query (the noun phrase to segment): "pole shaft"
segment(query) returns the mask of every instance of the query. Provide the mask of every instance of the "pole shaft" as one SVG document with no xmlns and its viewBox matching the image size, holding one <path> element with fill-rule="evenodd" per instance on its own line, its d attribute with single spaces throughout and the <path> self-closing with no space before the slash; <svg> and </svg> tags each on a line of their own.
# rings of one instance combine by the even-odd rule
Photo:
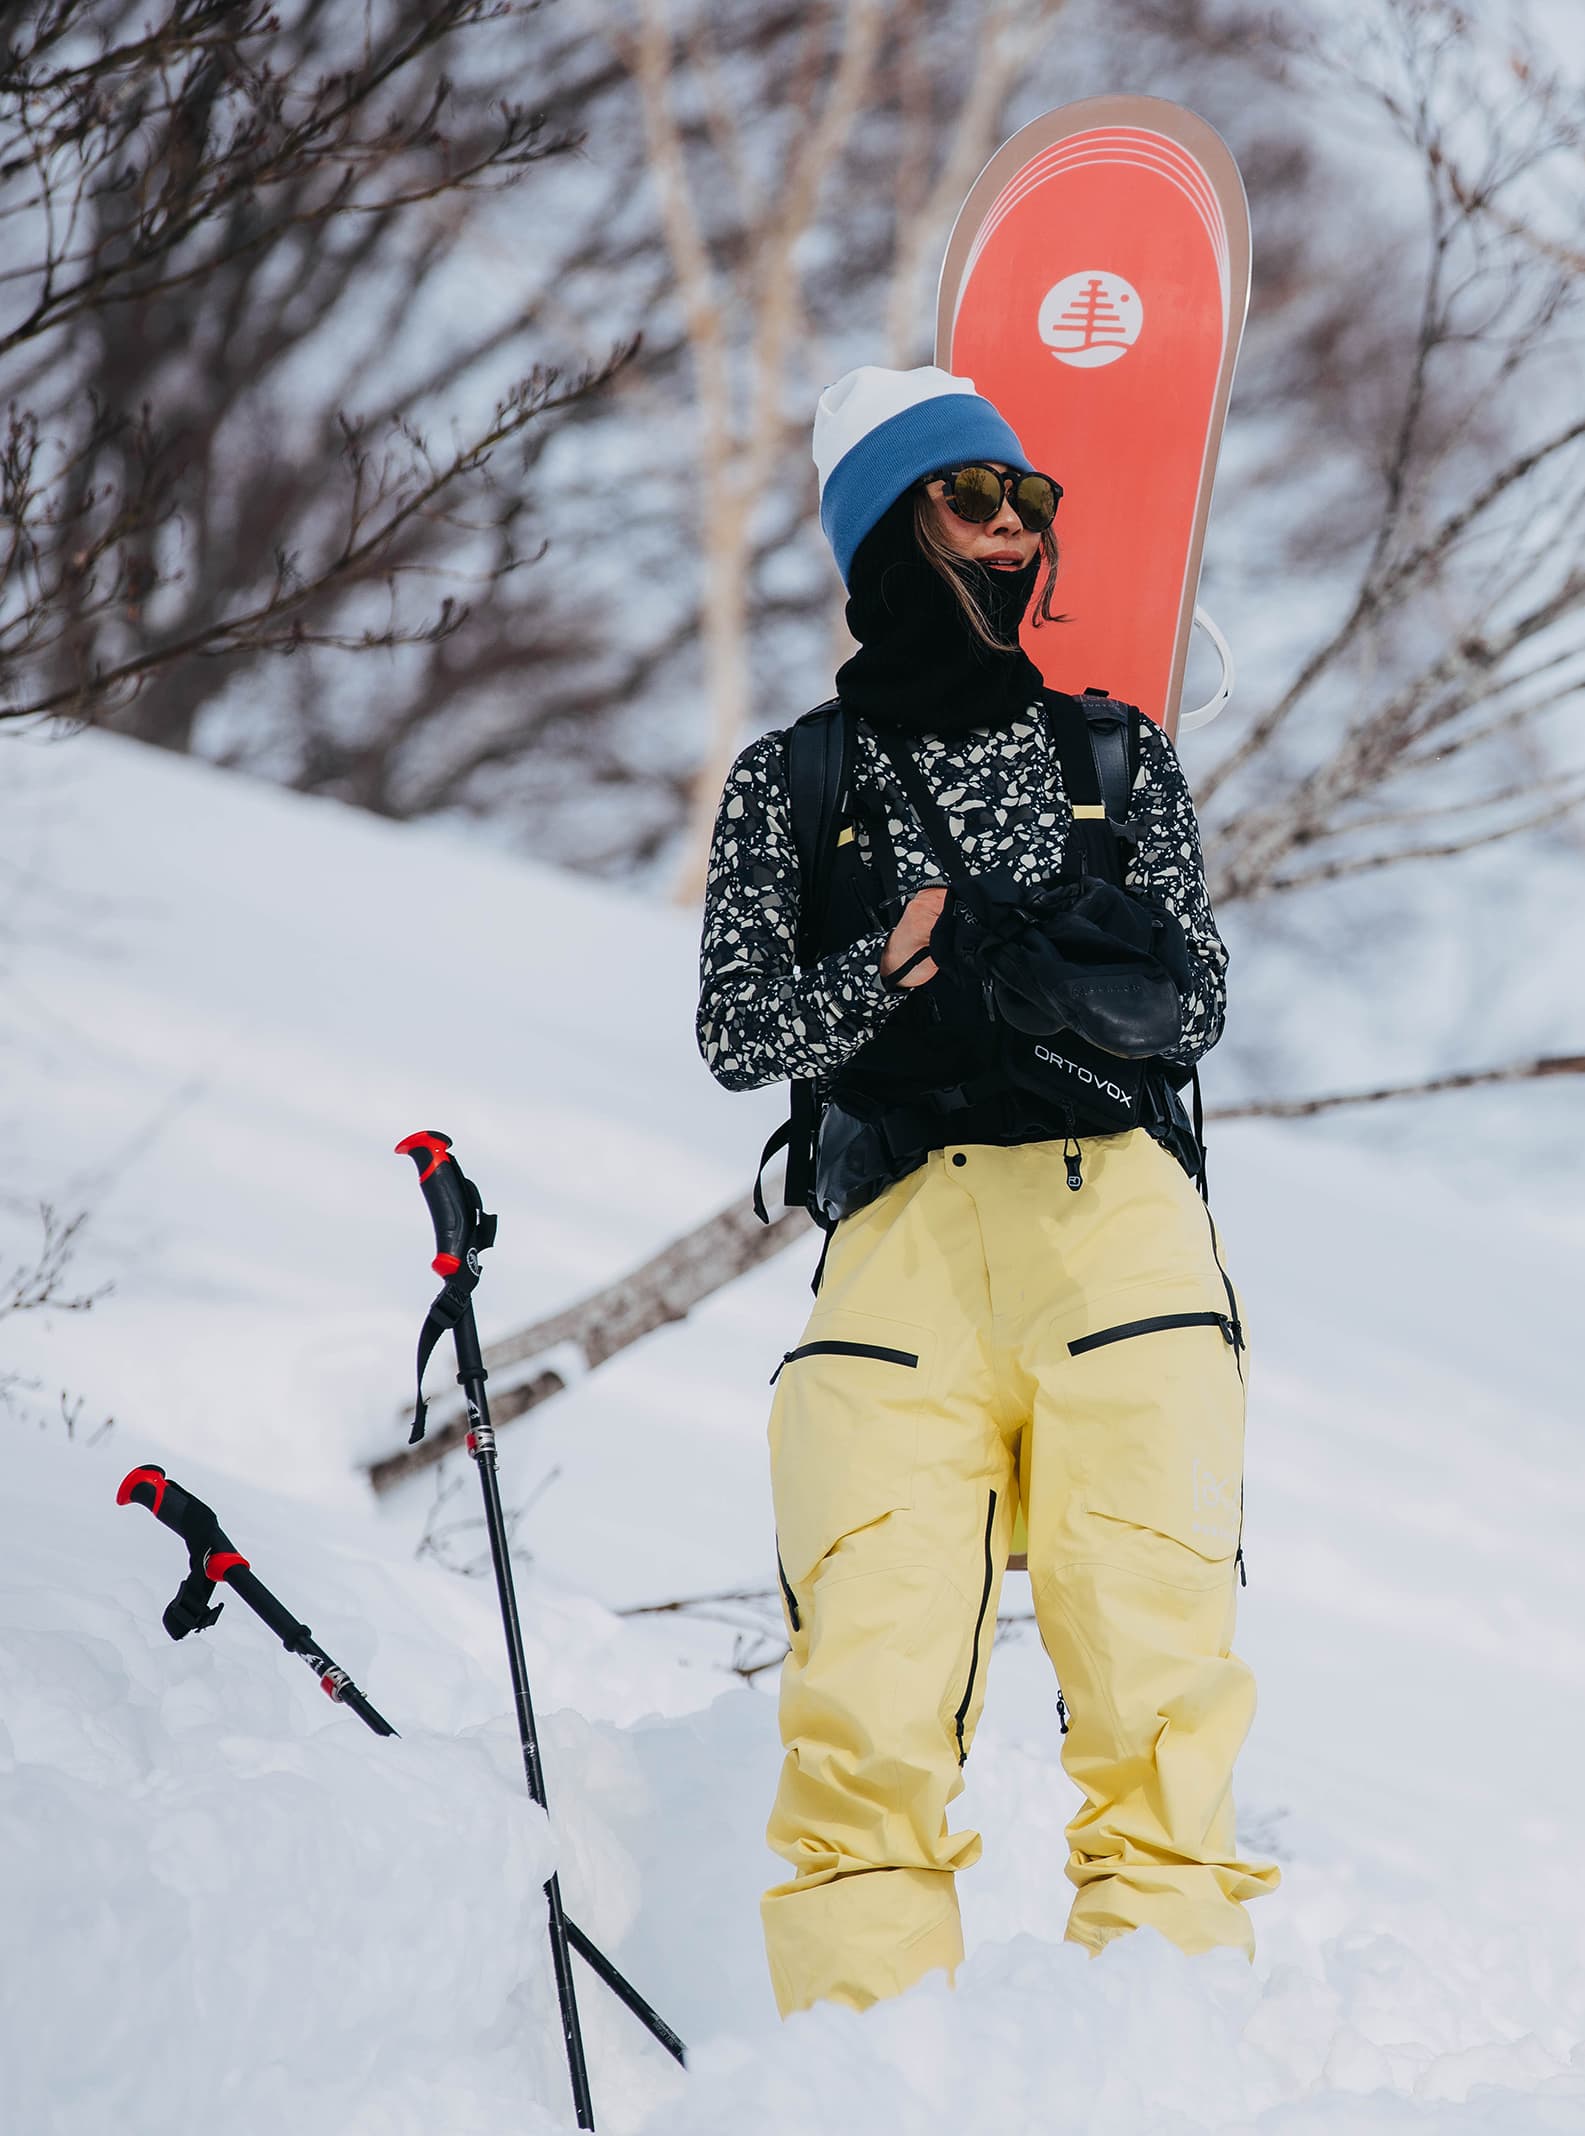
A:
<svg viewBox="0 0 1585 2136">
<path fill-rule="evenodd" d="M 471 1298 L 454 1331 L 459 1381 L 467 1400 L 470 1419 L 469 1449 L 480 1477 L 487 1531 L 503 1624 L 527 1786 L 533 1802 L 545 1809 L 547 1804 L 503 1508 L 499 1490 L 494 1436 L 485 1389 L 486 1376 Z M 566 1919 L 556 1874 L 545 1885 L 553 1965 L 578 2128 L 592 2131 L 595 2125 L 573 1975 Z"/>
<path fill-rule="evenodd" d="M 682 2065 L 686 2067 L 686 2047 L 678 2035 L 569 1917 L 567 1921 L 568 1937 L 572 1947 L 622 2002 L 645 2026 L 656 2040 Z"/>
<path fill-rule="evenodd" d="M 222 1582 L 265 1623 L 288 1651 L 307 1662 L 326 1689 L 377 1734 L 394 1737 L 398 1731 L 367 1700 L 350 1678 L 319 1644 L 309 1628 L 294 1616 L 248 1567 L 240 1565 L 225 1571 Z"/>
</svg>

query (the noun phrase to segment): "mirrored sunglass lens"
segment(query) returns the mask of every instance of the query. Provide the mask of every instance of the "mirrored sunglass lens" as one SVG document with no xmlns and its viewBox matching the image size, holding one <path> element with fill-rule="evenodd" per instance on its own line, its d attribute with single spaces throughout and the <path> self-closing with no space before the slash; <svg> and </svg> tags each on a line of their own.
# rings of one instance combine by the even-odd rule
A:
<svg viewBox="0 0 1585 2136">
<path fill-rule="evenodd" d="M 1003 487 L 1000 477 L 989 467 L 969 466 L 956 471 L 951 480 L 952 502 L 963 517 L 975 521 L 987 520 L 995 515 L 1002 505 Z"/>
<path fill-rule="evenodd" d="M 1021 477 L 1013 492 L 1014 506 L 1025 527 L 1031 530 L 1043 530 L 1052 524 L 1060 494 L 1055 484 L 1042 475 L 1032 474 Z"/>
</svg>

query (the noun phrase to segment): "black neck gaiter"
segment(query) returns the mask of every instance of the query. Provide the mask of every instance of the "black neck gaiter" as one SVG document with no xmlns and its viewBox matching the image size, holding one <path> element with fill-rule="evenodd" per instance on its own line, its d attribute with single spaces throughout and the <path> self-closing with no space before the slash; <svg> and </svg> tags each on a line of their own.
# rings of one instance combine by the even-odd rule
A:
<svg viewBox="0 0 1585 2136">
<path fill-rule="evenodd" d="M 964 560 L 961 574 L 1003 649 L 991 649 L 977 638 L 952 591 L 920 549 L 914 527 L 914 499 L 911 489 L 898 498 L 860 543 L 853 560 L 846 620 L 859 649 L 838 671 L 835 682 L 844 705 L 873 724 L 912 734 L 947 734 L 1005 726 L 1025 714 L 1044 686 L 1040 672 L 1019 645 L 1017 633 L 1040 570 L 1039 552 L 1021 572 L 997 572 Z"/>
</svg>

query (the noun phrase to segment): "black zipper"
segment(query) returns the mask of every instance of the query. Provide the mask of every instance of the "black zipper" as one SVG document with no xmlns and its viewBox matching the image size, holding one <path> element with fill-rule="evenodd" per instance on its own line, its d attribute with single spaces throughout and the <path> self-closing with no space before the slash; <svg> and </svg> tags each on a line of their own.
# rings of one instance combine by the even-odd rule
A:
<svg viewBox="0 0 1585 2136">
<path fill-rule="evenodd" d="M 1114 1326 L 1071 1341 L 1068 1345 L 1070 1354 L 1076 1356 L 1108 1344 L 1161 1331 L 1198 1326 L 1214 1326 L 1220 1328 L 1227 1343 L 1237 1351 L 1242 1337 L 1236 1320 L 1212 1310 L 1156 1316 Z"/>
<path fill-rule="evenodd" d="M 1242 1357 L 1245 1340 L 1233 1287 L 1221 1260 L 1219 1240 L 1207 1197 L 1202 1192 L 1202 1199 L 1212 1239 L 1213 1255 L 1227 1295 L 1236 1364 L 1242 1383 L 1244 1375 Z M 1240 1510 L 1235 1565 L 1240 1584 L 1247 1588 L 1247 1573 L 1242 1546 L 1244 1519 L 1244 1480 L 1240 1479 Z M 1202 1183 L 1203 1187 L 1203 1143 L 1202 1139 Z M 1196 1076 L 1196 1093 L 1198 1098 L 1198 1082 Z"/>
<path fill-rule="evenodd" d="M 964 1734 L 966 1717 L 972 1696 L 977 1670 L 981 1634 L 989 1601 L 993 1579 L 992 1540 L 998 1493 L 991 1490 L 984 1541 L 984 1585 L 973 1637 L 970 1671 L 963 1695 L 955 1716 L 955 1727 L 960 1767 L 967 1761 Z"/>
<path fill-rule="evenodd" d="M 1221 1260 L 1219 1239 L 1207 1200 L 1204 1204 L 1212 1242 L 1213 1254 L 1227 1297 L 1236 1363 L 1241 1381 L 1243 1377 L 1242 1353 L 1245 1346 L 1242 1324 L 1238 1316 L 1237 1302 L 1233 1287 Z"/>
<path fill-rule="evenodd" d="M 801 1629 L 801 1618 L 793 1590 L 787 1578 L 780 1555 L 778 1542 L 776 1549 L 776 1558 L 779 1581 L 785 1598 L 791 1624 L 794 1631 Z"/>
<path fill-rule="evenodd" d="M 771 1376 L 770 1384 L 774 1385 L 786 1364 L 811 1355 L 828 1354 L 870 1358 L 908 1368 L 918 1368 L 919 1354 L 882 1346 L 838 1340 L 818 1340 L 804 1344 L 785 1354 Z"/>
</svg>

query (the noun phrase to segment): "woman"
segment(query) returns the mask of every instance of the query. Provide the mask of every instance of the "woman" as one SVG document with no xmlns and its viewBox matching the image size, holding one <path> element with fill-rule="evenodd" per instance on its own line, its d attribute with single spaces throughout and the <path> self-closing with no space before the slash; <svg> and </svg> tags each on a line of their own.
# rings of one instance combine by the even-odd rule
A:
<svg viewBox="0 0 1585 2136">
<path fill-rule="evenodd" d="M 953 1872 L 979 1858 L 979 1836 L 946 1828 L 979 1713 L 1001 1578 L 1021 1504 L 1036 1617 L 1071 1713 L 1063 1761 L 1084 1799 L 1068 1830 L 1074 1897 L 1065 1934 L 1095 1952 L 1114 1936 L 1150 1924 L 1186 1950 L 1253 1946 L 1243 1902 L 1276 1885 L 1277 1870 L 1238 1857 L 1229 1776 L 1254 1710 L 1250 1672 L 1229 1652 L 1241 1534 L 1245 1336 L 1208 1213 L 1185 1167 L 1174 1088 L 1221 1034 L 1226 956 L 1206 896 L 1193 808 L 1170 741 L 1143 719 L 1120 906 L 1158 949 L 1150 983 L 1171 988 L 1173 1039 L 1146 1069 L 1139 1127 L 1041 1096 L 1014 1071 L 1016 999 L 992 981 L 980 888 L 1035 926 L 1078 843 L 1053 708 L 1016 634 L 1044 573 L 1036 620 L 1051 621 L 1056 485 L 1031 468 L 1012 429 L 964 378 L 862 368 L 822 395 L 814 432 L 823 524 L 849 589 L 848 622 L 859 648 L 836 678 L 856 739 L 845 861 L 854 886 L 814 959 L 798 967 L 800 868 L 790 817 L 785 735 L 751 743 L 727 779 L 708 876 L 698 1030 L 705 1061 L 729 1089 L 804 1078 L 830 1100 L 822 1137 L 826 1215 L 836 1217 L 808 1326 L 778 1372 L 770 1429 L 779 1562 L 791 1645 L 780 1692 L 785 1760 L 768 1836 L 793 1871 L 762 1903 L 769 1962 L 783 2014 L 826 1997 L 861 2008 L 963 1955 Z"/>
</svg>

